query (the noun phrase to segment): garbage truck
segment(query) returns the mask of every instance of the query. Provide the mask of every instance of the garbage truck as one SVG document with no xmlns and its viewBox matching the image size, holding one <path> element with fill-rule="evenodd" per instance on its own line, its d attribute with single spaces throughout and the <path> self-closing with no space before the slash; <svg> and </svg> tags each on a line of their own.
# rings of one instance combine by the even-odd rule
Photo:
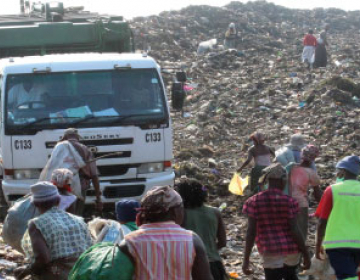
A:
<svg viewBox="0 0 360 280">
<path fill-rule="evenodd" d="M 30 192 L 30 186 L 38 180 L 41 171 L 50 157 L 52 150 L 67 128 L 72 127 L 77 128 L 82 138 L 81 142 L 89 147 L 96 157 L 100 157 L 97 163 L 103 202 L 112 203 L 124 197 L 139 198 L 150 189 L 159 185 L 173 185 L 175 175 L 172 168 L 172 130 L 166 90 L 161 74 L 161 70 L 156 61 L 145 53 L 134 53 L 134 41 L 130 27 L 122 17 L 106 17 L 91 13 L 84 12 L 78 7 L 65 9 L 63 3 L 30 3 L 26 1 L 20 1 L 22 14 L 14 16 L 0 16 L 0 89 L 1 93 L 0 128 L 0 167 L 3 196 L 8 205 Z M 94 189 L 87 191 L 87 203 L 92 204 L 95 199 Z M 181 81 L 177 81 L 173 86 L 174 92 L 183 95 Z M 181 80 L 185 77 L 181 74 L 176 76 Z"/>
</svg>

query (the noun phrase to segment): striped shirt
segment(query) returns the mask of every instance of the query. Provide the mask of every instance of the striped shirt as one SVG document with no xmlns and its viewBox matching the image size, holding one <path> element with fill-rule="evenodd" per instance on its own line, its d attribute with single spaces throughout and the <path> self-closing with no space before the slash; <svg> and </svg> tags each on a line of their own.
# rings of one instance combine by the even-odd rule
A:
<svg viewBox="0 0 360 280">
<path fill-rule="evenodd" d="M 191 274 L 193 264 L 195 256 L 195 250 L 193 242 L 193 232 L 184 229 L 173 222 L 161 222 L 142 225 L 138 230 L 131 233 L 125 237 L 126 243 L 132 256 L 135 260 L 135 279 L 140 280 L 188 280 L 192 279 Z"/>
</svg>

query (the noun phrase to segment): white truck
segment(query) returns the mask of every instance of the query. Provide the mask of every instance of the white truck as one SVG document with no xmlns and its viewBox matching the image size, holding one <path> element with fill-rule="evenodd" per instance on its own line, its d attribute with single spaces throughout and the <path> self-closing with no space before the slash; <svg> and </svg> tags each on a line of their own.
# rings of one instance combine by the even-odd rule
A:
<svg viewBox="0 0 360 280">
<path fill-rule="evenodd" d="M 84 54 L 62 54 L 0 59 L 1 86 L 0 143 L 1 169 L 3 173 L 2 187 L 5 198 L 8 203 L 16 200 L 29 192 L 30 185 L 36 182 L 54 147 L 66 128 L 73 127 L 77 128 L 85 145 L 89 146 L 97 157 L 109 154 L 111 156 L 97 160 L 103 202 L 114 202 L 124 197 L 140 198 L 147 190 L 159 185 L 173 185 L 174 175 L 171 162 L 173 157 L 172 150 L 172 132 L 167 99 L 159 65 L 150 56 L 139 54 L 121 54 L 111 53 L 107 54 L 88 53 Z M 91 188 L 87 194 L 87 203 L 94 201 L 94 192 Z"/>
</svg>

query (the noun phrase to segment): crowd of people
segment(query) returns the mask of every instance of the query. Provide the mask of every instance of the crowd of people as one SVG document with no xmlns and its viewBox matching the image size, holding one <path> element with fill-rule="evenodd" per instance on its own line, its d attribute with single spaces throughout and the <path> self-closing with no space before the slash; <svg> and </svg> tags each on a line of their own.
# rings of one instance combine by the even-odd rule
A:
<svg viewBox="0 0 360 280">
<path fill-rule="evenodd" d="M 140 202 L 129 199 L 122 200 L 115 204 L 116 220 L 96 219 L 86 224 L 81 216 L 84 199 L 73 194 L 74 174 L 69 168 L 58 168 L 51 170 L 51 163 L 48 167 L 52 172 L 49 180 L 39 182 L 31 186 L 31 201 L 39 213 L 30 220 L 21 241 L 22 250 L 30 261 L 28 265 L 15 269 L 16 279 L 23 279 L 30 274 L 35 279 L 77 279 L 77 273 L 87 258 L 94 259 L 94 251 L 102 248 L 99 244 L 106 246 L 118 246 L 121 262 L 115 267 L 107 266 L 107 270 L 117 270 L 122 280 L 138 279 L 149 280 L 185 279 L 204 280 L 224 280 L 228 278 L 219 250 L 227 244 L 226 227 L 219 209 L 207 205 L 208 189 L 199 182 L 192 179 L 183 179 L 173 188 L 169 186 L 159 186 L 147 192 Z M 242 211 L 248 219 L 242 266 L 244 275 L 252 274 L 250 259 L 255 243 L 262 258 L 266 280 L 297 280 L 301 261 L 303 270 L 311 266 L 310 256 L 306 245 L 308 230 L 309 204 L 309 190 L 320 204 L 315 214 L 319 219 L 315 257 L 322 260 L 326 254 L 339 279 L 357 279 L 357 269 L 360 263 L 360 234 L 357 229 L 360 224 L 358 212 L 360 189 L 360 182 L 357 177 L 360 173 L 360 157 L 349 156 L 337 162 L 337 181 L 322 193 L 320 187 L 321 181 L 316 169 L 315 160 L 320 154 L 319 148 L 307 143 L 301 134 L 292 135 L 289 143 L 276 151 L 265 144 L 266 136 L 259 131 L 249 136 L 254 145 L 248 150 L 248 158 L 237 171 L 241 172 L 253 159 L 250 187 L 251 195 L 244 204 Z M 90 160 L 85 161 L 95 170 L 91 152 L 84 146 L 80 146 L 78 133 L 73 129 L 68 129 L 58 145 L 64 145 L 64 140 L 80 147 L 75 148 Z M 81 190 L 88 188 L 88 180 L 92 179 L 97 184 L 96 173 L 88 166 L 89 175 Z M 98 198 L 96 205 L 98 210 L 102 205 Z M 96 258 L 101 258 L 99 253 Z"/>
</svg>

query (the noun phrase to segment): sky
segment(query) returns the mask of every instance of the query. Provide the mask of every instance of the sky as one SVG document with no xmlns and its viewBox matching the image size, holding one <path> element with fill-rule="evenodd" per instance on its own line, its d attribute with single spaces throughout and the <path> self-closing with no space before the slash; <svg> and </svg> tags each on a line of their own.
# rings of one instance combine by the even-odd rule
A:
<svg viewBox="0 0 360 280">
<path fill-rule="evenodd" d="M 115 15 L 121 15 L 128 19 L 130 19 L 135 16 L 146 16 L 159 13 L 166 10 L 177 10 L 190 5 L 203 5 L 222 6 L 227 4 L 232 0 L 149 0 L 62 0 L 66 6 L 83 5 L 88 11 L 103 13 L 109 13 Z M 310 9 L 319 7 L 326 8 L 332 7 L 339 8 L 346 10 L 360 10 L 360 0 L 304 0 L 299 1 L 291 0 L 270 0 L 267 2 L 272 2 L 276 4 L 292 8 Z M 5 14 L 18 13 L 20 0 L 0 0 L 1 6 L 0 14 Z M 244 3 L 248 1 L 240 1 Z"/>
</svg>

